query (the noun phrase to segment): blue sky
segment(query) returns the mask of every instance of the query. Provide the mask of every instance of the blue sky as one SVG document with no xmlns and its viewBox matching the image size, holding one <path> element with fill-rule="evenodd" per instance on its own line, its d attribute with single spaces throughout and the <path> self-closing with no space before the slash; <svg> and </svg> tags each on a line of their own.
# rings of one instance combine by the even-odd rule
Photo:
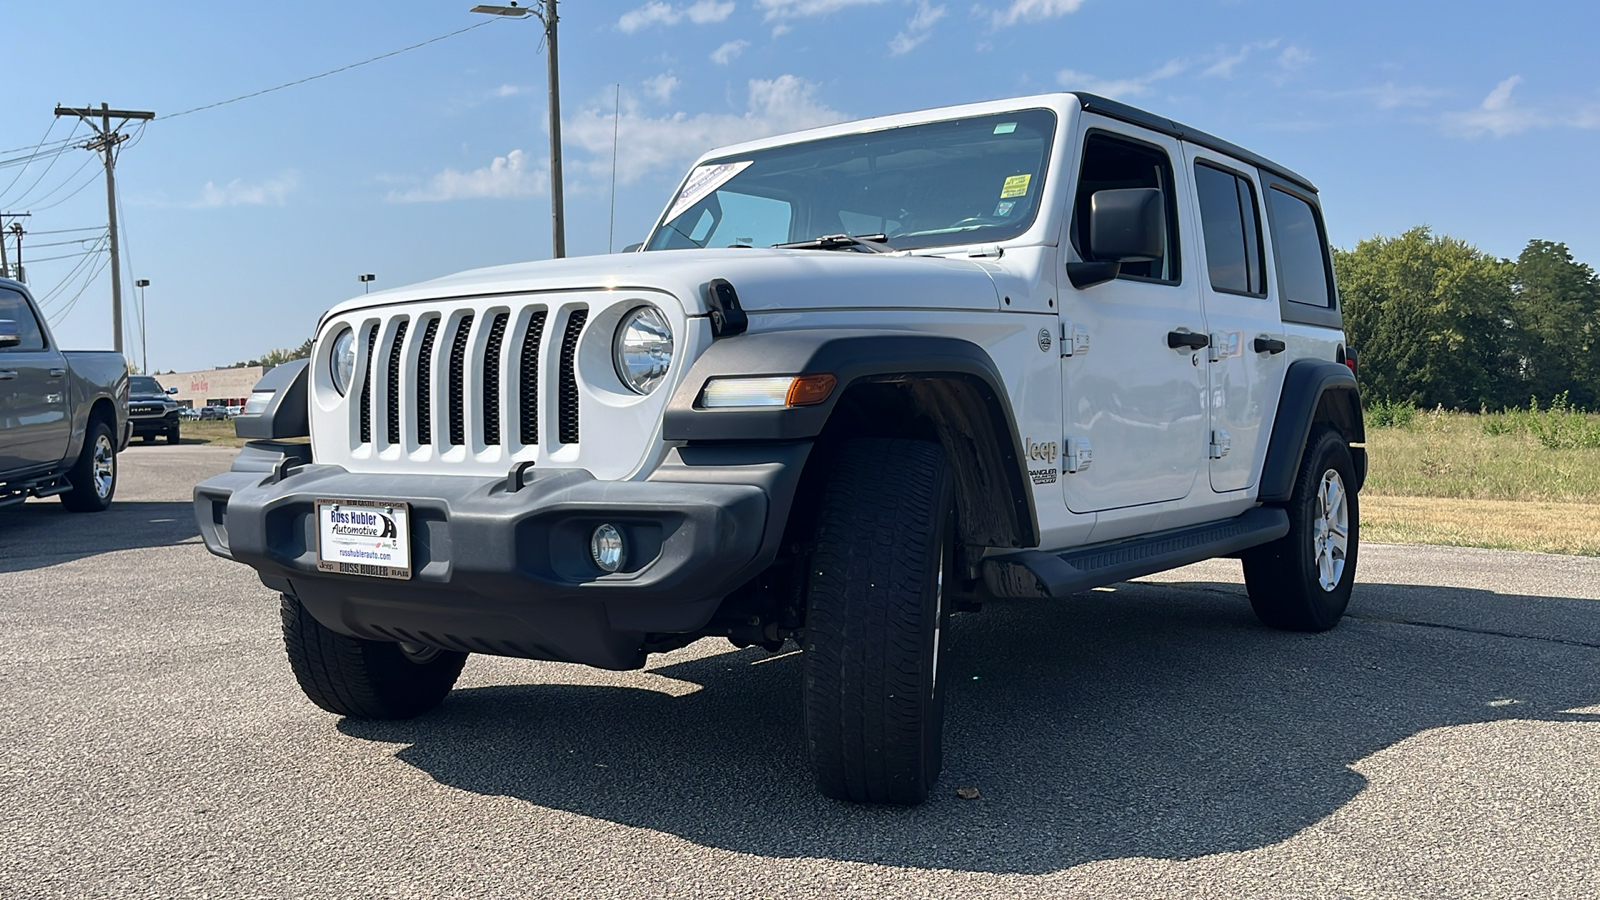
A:
<svg viewBox="0 0 1600 900">
<path fill-rule="evenodd" d="M 561 52 L 570 255 L 607 251 L 614 85 L 622 88 L 615 246 L 639 241 L 694 155 L 719 144 L 838 120 L 1065 88 L 1098 91 L 1213 132 L 1304 173 L 1321 187 L 1332 241 L 1340 246 L 1425 223 L 1497 255 L 1514 256 L 1531 237 L 1566 242 L 1580 260 L 1600 266 L 1600 54 L 1593 53 L 1600 3 L 1566 2 L 1290 3 L 1249 0 L 670 0 L 610 2 L 562 2 Z M 182 370 L 229 363 L 304 340 L 322 310 L 359 291 L 362 271 L 386 288 L 469 268 L 549 256 L 544 60 L 537 21 L 491 21 L 467 12 L 472 0 L 216 3 L 53 3 L 0 0 L 8 75 L 0 89 L 0 151 L 0 161 L 26 154 L 50 128 L 56 103 L 154 110 L 161 117 L 347 65 L 481 22 L 490 24 L 401 55 L 253 99 L 149 123 L 116 166 L 125 230 L 125 283 L 147 277 L 150 367 Z M 54 160 L 0 168 L 0 212 L 33 210 L 24 244 L 31 280 L 68 347 L 110 346 L 109 278 L 99 253 L 45 261 L 88 249 L 105 221 L 104 182 L 91 152 L 71 148 Z M 52 143 L 69 135 L 70 119 L 49 130 Z"/>
</svg>

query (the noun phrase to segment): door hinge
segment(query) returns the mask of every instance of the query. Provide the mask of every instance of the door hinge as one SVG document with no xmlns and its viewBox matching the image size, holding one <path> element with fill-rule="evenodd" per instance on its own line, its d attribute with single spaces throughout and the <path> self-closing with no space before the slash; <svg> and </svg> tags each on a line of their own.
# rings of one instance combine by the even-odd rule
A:
<svg viewBox="0 0 1600 900">
<path fill-rule="evenodd" d="M 1209 449 L 1209 456 L 1213 459 L 1220 459 L 1227 456 L 1231 448 L 1231 437 L 1226 430 L 1219 429 L 1211 431 L 1211 439 Z"/>
<path fill-rule="evenodd" d="M 1068 322 L 1061 322 L 1061 357 L 1069 357 L 1086 354 L 1090 349 L 1090 336 L 1088 332 L 1075 324 Z"/>
<path fill-rule="evenodd" d="M 1063 459 L 1063 468 L 1068 473 L 1075 473 L 1084 471 L 1090 467 L 1093 457 L 1092 448 L 1089 440 L 1081 438 L 1068 438 L 1064 441 L 1066 450 Z"/>
</svg>

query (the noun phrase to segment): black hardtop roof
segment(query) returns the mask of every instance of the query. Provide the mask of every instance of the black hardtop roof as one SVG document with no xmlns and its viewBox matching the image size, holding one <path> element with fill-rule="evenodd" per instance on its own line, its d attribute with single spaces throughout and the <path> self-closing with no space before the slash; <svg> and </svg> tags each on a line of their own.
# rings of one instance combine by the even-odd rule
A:
<svg viewBox="0 0 1600 900">
<path fill-rule="evenodd" d="M 1167 118 L 1112 100 L 1089 93 L 1073 91 L 1084 110 L 1137 125 L 1231 156 L 1277 175 L 1312 193 L 1318 190 L 1309 180 L 1290 169 L 1223 139 Z"/>
</svg>

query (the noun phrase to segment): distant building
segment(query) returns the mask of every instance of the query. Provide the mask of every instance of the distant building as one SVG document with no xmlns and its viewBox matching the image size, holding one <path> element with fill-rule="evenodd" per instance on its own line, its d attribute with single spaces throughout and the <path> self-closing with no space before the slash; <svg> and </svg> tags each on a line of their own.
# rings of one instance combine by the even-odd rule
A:
<svg viewBox="0 0 1600 900">
<path fill-rule="evenodd" d="M 254 386 L 266 371 L 260 366 L 241 367 L 156 375 L 157 381 L 165 388 L 178 388 L 174 398 L 182 407 L 197 408 L 205 406 L 241 406 L 246 403 Z"/>
</svg>

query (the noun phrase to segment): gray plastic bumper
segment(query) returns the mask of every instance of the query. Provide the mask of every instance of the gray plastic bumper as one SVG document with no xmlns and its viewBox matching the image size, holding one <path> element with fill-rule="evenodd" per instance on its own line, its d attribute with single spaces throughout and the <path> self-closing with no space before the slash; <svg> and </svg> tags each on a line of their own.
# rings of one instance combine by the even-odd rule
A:
<svg viewBox="0 0 1600 900">
<path fill-rule="evenodd" d="M 209 551 L 254 567 L 267 587 L 294 594 L 321 623 L 338 631 L 367 639 L 412 641 L 455 650 L 577 662 L 619 670 L 643 664 L 646 634 L 694 632 L 708 623 L 722 597 L 768 566 L 776 553 L 810 442 L 678 448 L 644 481 L 601 482 L 582 470 L 526 468 L 521 489 L 507 490 L 511 478 L 359 474 L 337 466 L 306 464 L 308 446 L 262 441 L 246 446 L 230 471 L 195 487 L 195 517 Z M 314 502 L 320 498 L 403 501 L 411 507 L 412 579 L 394 580 L 317 571 Z M 591 562 L 588 537 L 601 522 L 620 528 L 630 548 L 621 571 L 607 575 Z"/>
</svg>

